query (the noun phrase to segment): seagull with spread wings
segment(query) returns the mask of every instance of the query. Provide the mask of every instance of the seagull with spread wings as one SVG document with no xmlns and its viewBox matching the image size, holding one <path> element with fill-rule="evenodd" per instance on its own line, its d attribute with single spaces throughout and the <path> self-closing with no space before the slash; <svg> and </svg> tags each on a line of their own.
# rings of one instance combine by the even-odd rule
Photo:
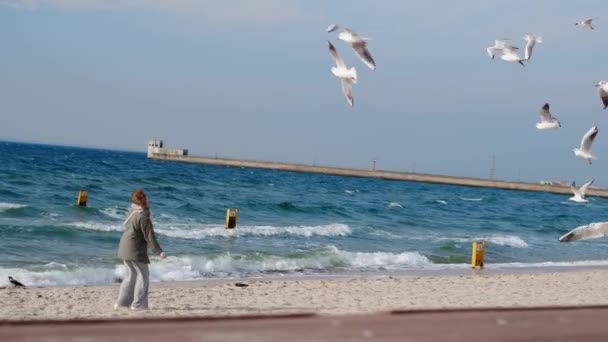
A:
<svg viewBox="0 0 608 342">
<path fill-rule="evenodd" d="M 333 74 L 340 79 L 343 93 L 348 103 L 352 107 L 354 104 L 354 100 L 352 92 L 352 83 L 357 83 L 357 70 L 353 67 L 347 68 L 342 58 L 338 55 L 337 51 L 333 45 L 329 40 L 328 42 L 330 55 L 333 59 L 336 65 L 337 66 L 330 68 Z"/>
<path fill-rule="evenodd" d="M 496 39 L 493 46 L 488 47 L 486 50 L 489 56 L 492 60 L 494 59 L 496 55 L 502 55 L 503 51 L 503 50 L 507 45 L 508 38 L 505 38 L 501 39 Z"/>
<path fill-rule="evenodd" d="M 349 28 L 344 28 L 338 35 L 338 39 L 350 44 L 353 49 L 361 60 L 365 64 L 372 70 L 376 70 L 376 64 L 372 56 L 367 47 L 367 43 L 371 38 L 362 37 Z M 334 32 L 340 28 L 337 24 L 332 24 L 327 28 L 327 32 Z"/>
<path fill-rule="evenodd" d="M 587 18 L 583 20 L 574 24 L 575 26 L 579 26 L 583 28 L 588 28 L 592 30 L 594 30 L 594 25 L 593 27 L 592 21 L 598 18 Z"/>
<path fill-rule="evenodd" d="M 528 61 L 526 59 L 519 56 L 517 52 L 518 48 L 516 47 L 508 45 L 504 47 L 502 51 L 504 53 L 499 57 L 503 60 L 511 63 L 515 63 L 516 62 L 525 67 L 524 61 Z"/>
<path fill-rule="evenodd" d="M 573 181 L 571 185 L 571 191 L 573 192 L 574 196 L 569 198 L 570 202 L 571 201 L 582 203 L 585 203 L 589 201 L 585 198 L 585 193 L 588 187 L 593 184 L 594 180 L 592 180 L 584 184 L 579 188 L 576 187 L 576 183 Z"/>
<path fill-rule="evenodd" d="M 550 111 L 549 103 L 545 103 L 540 110 L 540 115 L 541 121 L 536 124 L 536 128 L 540 130 L 553 129 L 560 129 L 561 125 L 557 118 L 553 117 Z"/>
<path fill-rule="evenodd" d="M 583 240 L 599 238 L 608 235 L 608 222 L 596 222 L 588 225 L 584 225 L 576 228 L 570 231 L 559 238 L 559 242 L 570 242 L 579 240 Z"/>
<path fill-rule="evenodd" d="M 532 55 L 532 52 L 534 48 L 537 43 L 542 43 L 543 41 L 542 37 L 534 35 L 535 34 L 526 34 L 523 39 L 527 42 L 525 48 L 525 61 L 529 61 Z"/>
<path fill-rule="evenodd" d="M 593 156 L 591 151 L 592 145 L 597 135 L 598 131 L 597 126 L 593 126 L 583 137 L 581 141 L 580 147 L 573 150 L 575 156 L 585 159 L 590 164 L 592 164 L 592 160 L 597 158 Z"/>
</svg>

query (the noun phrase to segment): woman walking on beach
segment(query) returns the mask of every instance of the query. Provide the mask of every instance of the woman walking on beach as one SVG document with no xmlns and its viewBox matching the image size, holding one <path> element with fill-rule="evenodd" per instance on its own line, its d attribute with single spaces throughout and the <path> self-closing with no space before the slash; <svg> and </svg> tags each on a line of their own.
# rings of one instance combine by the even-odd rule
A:
<svg viewBox="0 0 608 342">
<path fill-rule="evenodd" d="M 164 259 L 166 256 L 157 242 L 153 228 L 146 194 L 144 193 L 143 189 L 137 189 L 132 193 L 131 200 L 131 206 L 128 217 L 124 224 L 124 231 L 119 244 L 118 257 L 123 260 L 126 270 L 126 275 L 122 282 L 118 299 L 114 306 L 115 310 L 121 307 L 127 307 L 133 310 L 144 310 L 148 309 L 148 299 L 149 275 L 148 264 L 150 263 L 147 252 L 148 247 L 152 248 L 153 253 Z"/>
</svg>

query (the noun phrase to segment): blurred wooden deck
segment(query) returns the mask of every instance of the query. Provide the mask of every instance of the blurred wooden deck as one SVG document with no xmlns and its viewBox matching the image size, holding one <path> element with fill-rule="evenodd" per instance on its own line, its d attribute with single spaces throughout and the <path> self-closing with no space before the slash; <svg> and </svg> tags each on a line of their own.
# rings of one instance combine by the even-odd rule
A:
<svg viewBox="0 0 608 342">
<path fill-rule="evenodd" d="M 367 315 L 325 316 L 311 314 L 270 316 L 127 320 L 32 322 L 0 322 L 0 341 L 14 342 L 29 341 L 85 341 L 89 342 L 108 341 L 182 342 L 197 341 L 246 341 L 251 342 L 296 341 L 491 341 L 608 341 L 608 307 L 563 307 L 556 308 L 408 311 Z"/>
</svg>

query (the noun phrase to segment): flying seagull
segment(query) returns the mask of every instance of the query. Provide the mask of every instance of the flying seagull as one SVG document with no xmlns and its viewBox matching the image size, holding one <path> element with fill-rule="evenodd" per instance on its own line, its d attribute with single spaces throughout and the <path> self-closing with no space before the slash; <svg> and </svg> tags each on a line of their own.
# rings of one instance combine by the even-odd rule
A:
<svg viewBox="0 0 608 342">
<path fill-rule="evenodd" d="M 542 43 L 543 41 L 542 37 L 531 34 L 526 34 L 523 39 L 527 42 L 525 48 L 525 61 L 529 61 L 532 55 L 532 52 L 534 48 L 537 43 Z"/>
<path fill-rule="evenodd" d="M 551 129 L 558 129 L 562 126 L 561 125 L 557 118 L 553 117 L 550 112 L 550 108 L 548 103 L 545 103 L 541 109 L 540 110 L 540 114 L 541 120 L 540 122 L 536 124 L 536 128 L 540 130 Z"/>
<path fill-rule="evenodd" d="M 350 29 L 345 27 L 338 35 L 338 39 L 350 44 L 353 49 L 361 60 L 365 64 L 372 70 L 376 70 L 376 64 L 367 47 L 367 43 L 371 38 L 362 37 Z M 335 24 L 331 24 L 327 29 L 328 32 L 332 32 L 337 30 L 341 27 Z"/>
<path fill-rule="evenodd" d="M 598 130 L 597 126 L 593 126 L 583 137 L 581 141 L 580 147 L 573 150 L 575 156 L 585 159 L 590 164 L 592 164 L 592 159 L 597 159 L 592 154 L 591 148 L 594 140 L 597 136 Z"/>
<path fill-rule="evenodd" d="M 340 27 L 336 24 L 332 24 L 327 28 L 327 32 L 330 33 L 338 29 Z"/>
<path fill-rule="evenodd" d="M 594 180 L 592 180 L 584 184 L 579 188 L 576 188 L 576 185 L 574 181 L 572 182 L 571 187 L 571 191 L 573 192 L 574 196 L 568 199 L 575 202 L 584 203 L 588 202 L 589 201 L 585 199 L 585 193 L 588 187 L 592 184 L 593 184 Z"/>
<path fill-rule="evenodd" d="M 503 53 L 503 49 L 507 46 L 507 38 L 502 38 L 504 39 L 496 39 L 493 46 L 488 47 L 486 50 L 489 56 L 492 60 L 494 59 L 496 55 L 500 55 Z"/>
<path fill-rule="evenodd" d="M 583 28 L 588 28 L 592 30 L 594 29 L 594 26 L 592 25 L 592 21 L 597 18 L 588 18 L 574 24 L 575 26 L 579 26 Z"/>
<path fill-rule="evenodd" d="M 559 238 L 559 242 L 570 242 L 578 240 L 583 240 L 599 238 L 608 235 L 608 222 L 599 222 L 595 223 L 592 223 L 588 225 L 584 225 L 576 228 L 570 231 Z"/>
<path fill-rule="evenodd" d="M 23 284 L 16 280 L 11 276 L 8 277 L 10 283 L 15 287 L 20 287 L 24 288 L 25 286 Z"/>
<path fill-rule="evenodd" d="M 597 83 L 596 86 L 598 89 L 598 91 L 604 107 L 603 106 L 604 111 L 608 106 L 608 81 L 602 80 Z"/>
<path fill-rule="evenodd" d="M 505 61 L 513 63 L 517 62 L 518 63 L 523 66 L 525 66 L 523 62 L 528 60 L 524 59 L 526 58 L 521 58 L 517 53 L 518 48 L 513 46 L 505 46 L 504 50 L 503 48 L 503 53 L 500 58 Z"/>
<path fill-rule="evenodd" d="M 337 52 L 335 48 L 332 43 L 328 40 L 329 50 L 330 54 L 334 61 L 337 66 L 330 68 L 333 74 L 340 79 L 343 93 L 348 103 L 351 107 L 354 105 L 354 100 L 352 92 L 352 86 L 351 82 L 356 84 L 357 78 L 357 70 L 353 67 L 347 68 L 344 62 Z"/>
</svg>

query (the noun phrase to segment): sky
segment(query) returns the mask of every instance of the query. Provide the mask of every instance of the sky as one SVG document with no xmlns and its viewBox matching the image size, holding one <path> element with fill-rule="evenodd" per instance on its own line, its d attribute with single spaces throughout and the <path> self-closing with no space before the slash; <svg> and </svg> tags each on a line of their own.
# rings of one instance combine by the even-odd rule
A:
<svg viewBox="0 0 608 342">
<path fill-rule="evenodd" d="M 608 185 L 608 110 L 604 112 L 594 84 L 608 77 L 608 7 L 603 0 L 576 1 L 528 0 L 498 1 L 476 0 L 459 1 L 267 0 L 0 0 L 0 140 L 144 151 L 149 138 L 162 138 L 166 146 L 188 148 L 191 154 L 369 169 L 374 158 L 378 169 L 488 178 L 492 159 L 495 155 L 496 178 L 536 182 L 540 180 L 575 180 L 581 184 L 593 178 L 600 187 Z M 530 32 L 543 37 L 527 67 L 489 59 L 485 50 L 497 38 L 509 38 L 523 50 L 523 35 Z M 330 72 L 333 63 L 327 51 L 327 39 L 332 41 L 348 66 L 356 67 L 360 81 L 353 87 L 355 107 L 347 107 L 338 80 Z M 372 39 L 368 46 L 378 66 L 373 72 L 360 62 L 348 45 L 324 30 L 334 22 Z M 572 149 L 578 146 L 582 135 L 594 124 L 600 128 L 593 150 L 599 159 L 591 165 L 573 156 Z M 537 131 L 538 109 L 549 101 L 553 114 L 563 123 L 560 131 Z M 589 17 L 598 17 L 595 31 L 577 29 L 574 22 Z"/>
</svg>

